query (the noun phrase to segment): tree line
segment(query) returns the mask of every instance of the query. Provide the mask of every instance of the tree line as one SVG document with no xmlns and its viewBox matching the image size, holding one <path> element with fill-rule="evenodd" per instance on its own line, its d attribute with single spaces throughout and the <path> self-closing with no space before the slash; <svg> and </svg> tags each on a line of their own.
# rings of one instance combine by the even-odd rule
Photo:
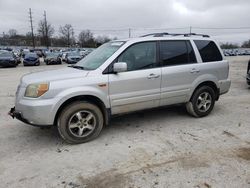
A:
<svg viewBox="0 0 250 188">
<path fill-rule="evenodd" d="M 220 45 L 222 49 L 228 49 L 243 48 L 250 48 L 250 40 L 246 40 L 248 41 L 244 41 L 242 44 L 242 45 L 235 44 L 227 42 L 228 43 L 223 43 Z"/>
<path fill-rule="evenodd" d="M 73 26 L 70 24 L 65 24 L 64 26 L 60 26 L 59 29 L 59 34 L 57 37 L 55 34 L 55 30 L 53 26 L 45 20 L 41 20 L 38 24 L 38 28 L 36 33 L 34 37 L 35 37 L 35 46 L 56 47 L 90 47 L 92 48 L 97 47 L 102 44 L 111 40 L 113 40 L 106 35 L 94 37 L 94 35 L 90 30 L 86 29 L 87 30 L 82 30 L 77 36 L 75 35 Z M 25 35 L 20 34 L 19 35 L 17 30 L 15 29 L 10 29 L 7 34 L 3 34 L 3 35 L 0 39 L 0 45 L 11 46 L 32 46 L 32 37 L 31 32 L 26 33 Z M 115 39 L 117 38 L 112 38 Z"/>
<path fill-rule="evenodd" d="M 97 47 L 102 44 L 113 39 L 106 36 L 100 36 L 94 37 L 94 35 L 91 31 L 87 29 L 80 32 L 76 37 L 73 26 L 69 23 L 59 27 L 59 35 L 55 35 L 55 30 L 53 26 L 45 20 L 40 20 L 38 24 L 38 28 L 35 37 L 35 46 L 58 47 L 76 47 L 74 46 L 83 47 Z M 32 46 L 32 36 L 31 32 L 26 33 L 25 35 L 19 34 L 16 29 L 10 29 L 7 34 L 4 34 L 0 39 L 0 45 L 11 46 Z M 221 46 L 222 49 L 244 48 L 250 48 L 250 39 L 245 41 L 240 45 L 227 42 L 228 43 L 222 43 Z M 112 38 L 115 39 L 117 38 Z"/>
</svg>

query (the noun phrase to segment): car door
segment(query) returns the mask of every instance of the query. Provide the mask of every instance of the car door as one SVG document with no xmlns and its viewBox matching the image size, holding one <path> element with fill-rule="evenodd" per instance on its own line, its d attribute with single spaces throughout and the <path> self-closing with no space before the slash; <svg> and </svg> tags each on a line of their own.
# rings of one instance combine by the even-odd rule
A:
<svg viewBox="0 0 250 188">
<path fill-rule="evenodd" d="M 161 99 L 160 104 L 161 106 L 174 104 L 187 102 L 193 82 L 200 74 L 198 65 L 193 48 L 192 47 L 189 40 L 171 40 L 167 41 L 160 41 L 160 59 L 162 67 L 162 71 L 161 94 Z"/>
<path fill-rule="evenodd" d="M 115 74 L 113 73 L 109 74 L 109 93 L 111 109 L 111 114 L 116 114 L 134 111 L 144 109 L 151 108 L 159 106 L 160 98 L 161 69 L 158 65 L 157 54 L 156 42 L 151 42 L 136 43 L 129 47 L 117 58 L 116 62 L 126 62 L 128 71 Z"/>
</svg>

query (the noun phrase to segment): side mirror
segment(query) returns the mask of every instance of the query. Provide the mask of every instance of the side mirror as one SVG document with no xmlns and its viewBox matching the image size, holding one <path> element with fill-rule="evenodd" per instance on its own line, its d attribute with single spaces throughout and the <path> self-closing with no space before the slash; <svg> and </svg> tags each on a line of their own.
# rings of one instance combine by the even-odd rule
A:
<svg viewBox="0 0 250 188">
<path fill-rule="evenodd" d="M 118 62 L 114 64 L 113 67 L 113 72 L 117 73 L 122 72 L 126 72 L 127 70 L 127 63 L 125 62 Z"/>
</svg>

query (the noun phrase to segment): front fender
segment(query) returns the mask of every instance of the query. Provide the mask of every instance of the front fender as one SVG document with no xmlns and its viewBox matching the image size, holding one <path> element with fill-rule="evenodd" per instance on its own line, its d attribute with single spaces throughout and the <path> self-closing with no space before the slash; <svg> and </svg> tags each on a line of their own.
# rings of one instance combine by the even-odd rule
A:
<svg viewBox="0 0 250 188">
<path fill-rule="evenodd" d="M 71 88 L 64 90 L 58 94 L 55 98 L 56 99 L 55 103 L 53 107 L 53 116 L 54 118 L 58 110 L 63 103 L 69 99 L 74 97 L 87 95 L 89 96 L 93 96 L 98 98 L 102 101 L 106 108 L 110 108 L 110 105 L 108 95 L 107 96 L 108 90 L 106 89 L 101 89 L 89 86 L 80 86 L 82 87 L 77 87 Z"/>
</svg>

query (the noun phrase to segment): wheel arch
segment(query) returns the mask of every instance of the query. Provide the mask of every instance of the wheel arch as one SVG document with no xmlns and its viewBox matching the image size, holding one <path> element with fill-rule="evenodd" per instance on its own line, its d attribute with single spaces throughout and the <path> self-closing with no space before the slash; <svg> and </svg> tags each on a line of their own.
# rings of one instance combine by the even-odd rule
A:
<svg viewBox="0 0 250 188">
<path fill-rule="evenodd" d="M 188 101 L 190 101 L 195 91 L 199 88 L 203 86 L 208 86 L 212 88 L 215 92 L 215 96 L 216 102 L 219 98 L 219 93 L 220 93 L 219 89 L 216 84 L 215 82 L 211 81 L 204 81 L 200 83 L 199 83 L 192 92 L 192 95 L 190 96 Z"/>
<path fill-rule="evenodd" d="M 58 118 L 63 109 L 70 104 L 77 101 L 86 101 L 91 103 L 95 105 L 100 108 L 101 111 L 103 115 L 104 119 L 105 125 L 109 124 L 110 114 L 110 110 L 107 108 L 106 107 L 103 101 L 99 98 L 95 96 L 91 95 L 79 95 L 72 97 L 63 102 L 58 109 L 55 116 L 54 121 L 54 125 L 58 124 L 57 123 Z"/>
</svg>

